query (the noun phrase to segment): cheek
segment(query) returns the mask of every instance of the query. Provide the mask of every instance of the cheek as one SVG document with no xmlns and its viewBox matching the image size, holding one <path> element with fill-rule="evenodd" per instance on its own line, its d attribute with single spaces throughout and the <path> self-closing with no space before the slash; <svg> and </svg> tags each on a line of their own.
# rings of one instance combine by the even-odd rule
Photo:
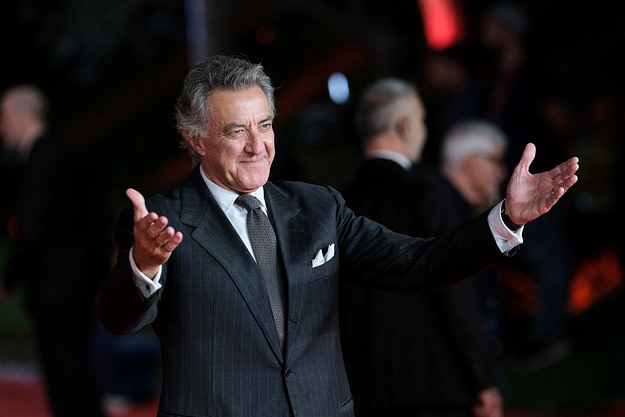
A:
<svg viewBox="0 0 625 417">
<path fill-rule="evenodd" d="M 221 147 L 218 151 L 220 155 L 220 159 L 226 163 L 233 163 L 245 153 L 244 149 L 245 145 L 243 141 L 224 141 Z"/>
<path fill-rule="evenodd" d="M 275 144 L 273 132 L 267 136 L 263 141 L 265 145 L 265 149 L 269 158 L 270 162 L 272 161 L 275 155 Z"/>
<path fill-rule="evenodd" d="M 271 143 L 267 145 L 267 152 L 270 160 L 274 160 L 273 159 L 275 155 L 275 145 L 273 141 L 271 141 Z"/>
<path fill-rule="evenodd" d="M 497 189 L 500 185 L 502 183 L 503 177 L 500 170 L 496 170 L 486 179 L 486 183 L 487 183 L 490 189 Z"/>
</svg>

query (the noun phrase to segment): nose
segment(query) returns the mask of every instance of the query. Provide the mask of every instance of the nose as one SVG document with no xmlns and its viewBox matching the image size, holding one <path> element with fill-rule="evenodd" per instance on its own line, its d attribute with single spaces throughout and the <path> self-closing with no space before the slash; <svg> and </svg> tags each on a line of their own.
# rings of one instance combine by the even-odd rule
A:
<svg viewBox="0 0 625 417">
<path fill-rule="evenodd" d="M 263 137 L 258 131 L 252 129 L 249 133 L 246 145 L 246 152 L 256 155 L 261 154 L 264 150 L 265 147 Z"/>
</svg>

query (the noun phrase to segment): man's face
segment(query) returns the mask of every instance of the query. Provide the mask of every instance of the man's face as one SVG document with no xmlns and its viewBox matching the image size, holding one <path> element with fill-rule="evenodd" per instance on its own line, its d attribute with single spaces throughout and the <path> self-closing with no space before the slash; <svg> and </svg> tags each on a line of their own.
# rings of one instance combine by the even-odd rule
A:
<svg viewBox="0 0 625 417">
<path fill-rule="evenodd" d="M 475 189 L 479 192 L 486 204 L 495 204 L 500 198 L 500 188 L 507 175 L 507 170 L 504 161 L 504 149 L 499 146 L 494 146 L 489 154 L 485 155 L 479 155 L 475 154 L 475 162 L 471 171 L 471 175 Z"/>
<path fill-rule="evenodd" d="M 257 85 L 246 90 L 238 91 L 216 90 L 209 95 L 208 104 L 211 111 L 210 119 L 206 129 L 206 137 L 199 138 L 192 146 L 201 156 L 201 165 L 207 177 L 220 186 L 236 193 L 249 193 L 264 185 L 268 181 L 271 165 L 275 154 L 273 124 L 273 117 L 266 96 Z"/>
</svg>

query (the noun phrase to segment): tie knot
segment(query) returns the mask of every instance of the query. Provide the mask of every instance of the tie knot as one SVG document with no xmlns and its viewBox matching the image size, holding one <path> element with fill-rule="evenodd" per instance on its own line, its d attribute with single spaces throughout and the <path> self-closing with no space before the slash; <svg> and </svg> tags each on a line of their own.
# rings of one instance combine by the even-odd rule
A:
<svg viewBox="0 0 625 417">
<path fill-rule="evenodd" d="M 238 197 L 235 202 L 238 205 L 242 207 L 248 211 L 252 211 L 261 207 L 261 202 L 257 198 L 252 195 L 248 194 L 243 194 Z"/>
</svg>

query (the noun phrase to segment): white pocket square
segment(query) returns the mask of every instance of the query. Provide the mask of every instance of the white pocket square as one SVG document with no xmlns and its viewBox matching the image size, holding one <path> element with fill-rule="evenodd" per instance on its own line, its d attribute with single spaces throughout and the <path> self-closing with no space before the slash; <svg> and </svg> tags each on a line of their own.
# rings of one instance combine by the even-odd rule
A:
<svg viewBox="0 0 625 417">
<path fill-rule="evenodd" d="M 312 268 L 314 268 L 322 265 L 327 262 L 333 258 L 335 253 L 334 250 L 335 244 L 330 244 L 327 249 L 324 257 L 323 250 L 324 249 L 320 249 L 317 253 L 315 257 L 312 261 Z"/>
</svg>

